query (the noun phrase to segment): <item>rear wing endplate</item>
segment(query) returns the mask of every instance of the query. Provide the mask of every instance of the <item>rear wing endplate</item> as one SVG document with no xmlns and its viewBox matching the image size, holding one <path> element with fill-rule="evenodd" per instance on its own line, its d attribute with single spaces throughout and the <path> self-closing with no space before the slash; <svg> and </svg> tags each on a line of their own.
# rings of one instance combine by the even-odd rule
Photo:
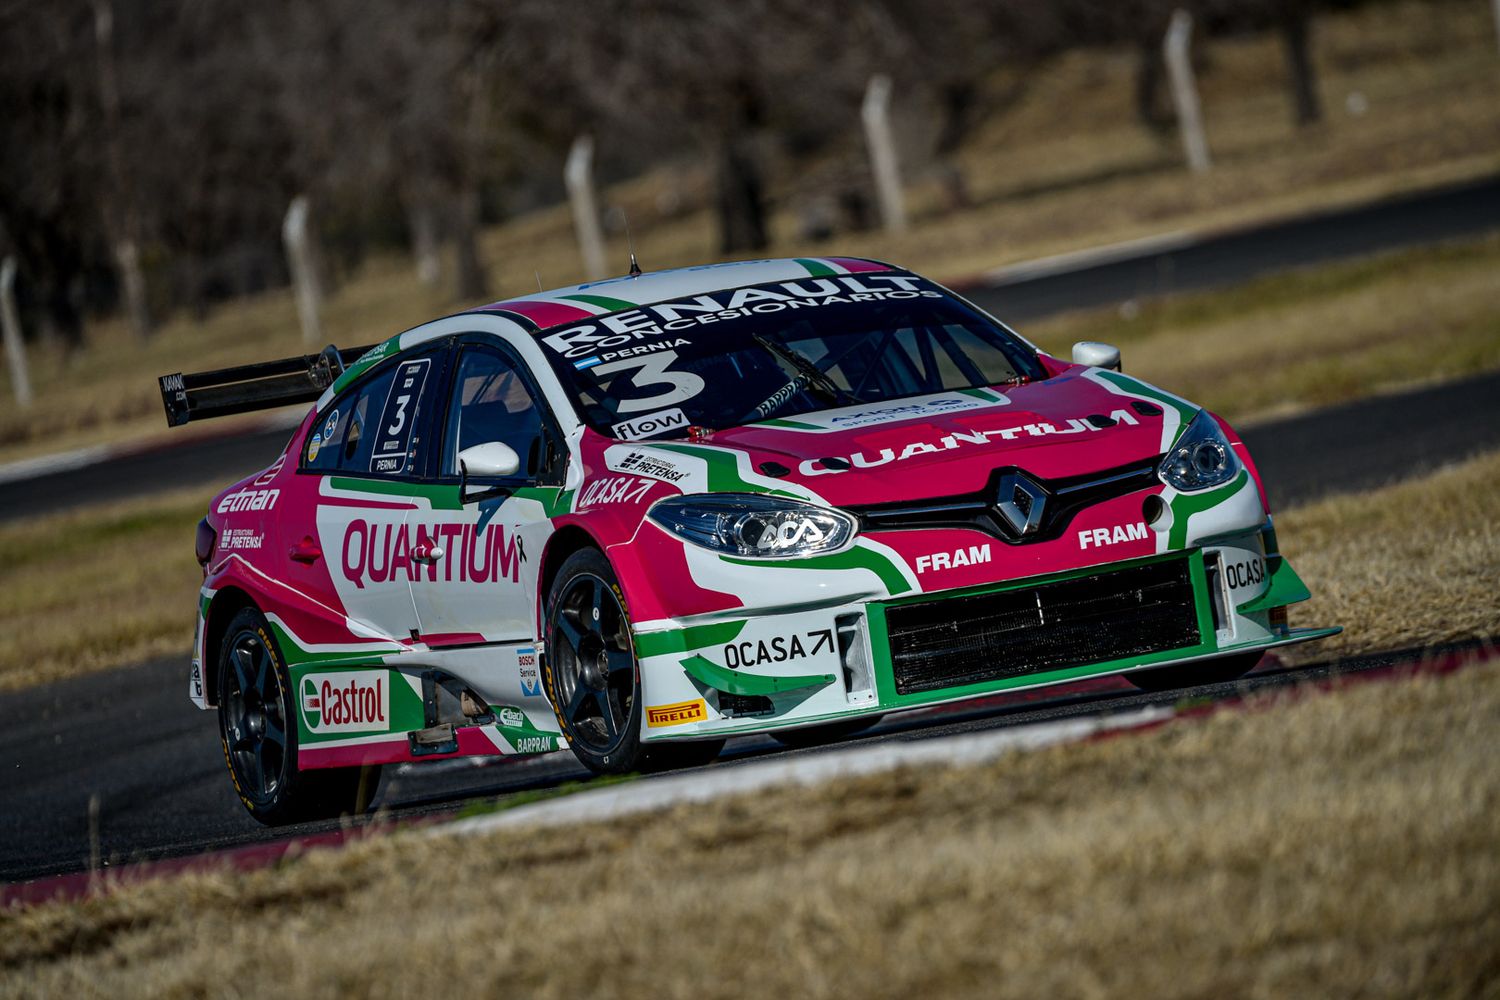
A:
<svg viewBox="0 0 1500 1000">
<path fill-rule="evenodd" d="M 158 382 L 169 426 L 179 426 L 193 421 L 316 400 L 345 370 L 348 365 L 369 350 L 369 346 L 340 350 L 332 344 L 319 353 L 199 373 L 177 373 L 158 377 Z"/>
</svg>

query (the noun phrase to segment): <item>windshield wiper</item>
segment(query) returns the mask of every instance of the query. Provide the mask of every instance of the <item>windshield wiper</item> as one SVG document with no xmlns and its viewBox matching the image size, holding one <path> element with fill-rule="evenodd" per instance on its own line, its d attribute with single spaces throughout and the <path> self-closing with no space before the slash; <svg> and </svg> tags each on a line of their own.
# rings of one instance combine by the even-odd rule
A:
<svg viewBox="0 0 1500 1000">
<path fill-rule="evenodd" d="M 840 388 L 830 376 L 804 355 L 761 334 L 754 334 L 753 339 L 765 349 L 794 368 L 800 377 L 798 381 L 805 387 L 834 405 L 842 405 L 842 400 L 846 398 L 856 404 L 865 402 L 853 393 Z"/>
</svg>

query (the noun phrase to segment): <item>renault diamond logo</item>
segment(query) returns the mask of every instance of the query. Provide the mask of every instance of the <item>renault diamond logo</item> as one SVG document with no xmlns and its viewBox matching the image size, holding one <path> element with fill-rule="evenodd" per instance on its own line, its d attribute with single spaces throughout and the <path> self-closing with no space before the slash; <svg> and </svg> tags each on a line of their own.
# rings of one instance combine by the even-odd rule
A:
<svg viewBox="0 0 1500 1000">
<path fill-rule="evenodd" d="M 1033 534 L 1041 527 L 1046 497 L 1042 488 L 1025 476 L 1018 473 L 1007 473 L 1000 478 L 996 506 L 998 513 L 1015 533 L 1022 536 Z"/>
</svg>

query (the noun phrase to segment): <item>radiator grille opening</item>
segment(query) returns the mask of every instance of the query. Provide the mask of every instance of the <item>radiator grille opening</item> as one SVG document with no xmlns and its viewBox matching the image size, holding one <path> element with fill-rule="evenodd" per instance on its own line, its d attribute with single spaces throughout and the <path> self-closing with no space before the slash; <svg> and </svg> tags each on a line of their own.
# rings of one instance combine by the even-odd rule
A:
<svg viewBox="0 0 1500 1000">
<path fill-rule="evenodd" d="M 1202 642 L 1187 559 L 1177 559 L 1004 592 L 946 598 L 886 608 L 886 619 L 896 691 L 902 695 L 1020 676 L 1197 645 Z"/>
</svg>

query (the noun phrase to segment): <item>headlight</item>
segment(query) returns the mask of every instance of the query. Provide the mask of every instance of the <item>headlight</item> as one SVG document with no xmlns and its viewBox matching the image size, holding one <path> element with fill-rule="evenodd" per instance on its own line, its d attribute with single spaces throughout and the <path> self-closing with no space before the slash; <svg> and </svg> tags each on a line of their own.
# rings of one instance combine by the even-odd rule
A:
<svg viewBox="0 0 1500 1000">
<path fill-rule="evenodd" d="M 1159 476 L 1167 484 L 1182 492 L 1193 492 L 1221 485 L 1234 477 L 1240 471 L 1240 463 L 1218 423 L 1204 410 L 1200 409 L 1185 431 L 1168 452 L 1158 469 Z"/>
<path fill-rule="evenodd" d="M 855 520 L 845 513 L 788 499 L 750 494 L 701 494 L 662 499 L 648 511 L 649 519 L 684 540 L 715 551 L 743 557 L 784 558 L 814 555 L 840 549 L 855 535 Z"/>
</svg>

